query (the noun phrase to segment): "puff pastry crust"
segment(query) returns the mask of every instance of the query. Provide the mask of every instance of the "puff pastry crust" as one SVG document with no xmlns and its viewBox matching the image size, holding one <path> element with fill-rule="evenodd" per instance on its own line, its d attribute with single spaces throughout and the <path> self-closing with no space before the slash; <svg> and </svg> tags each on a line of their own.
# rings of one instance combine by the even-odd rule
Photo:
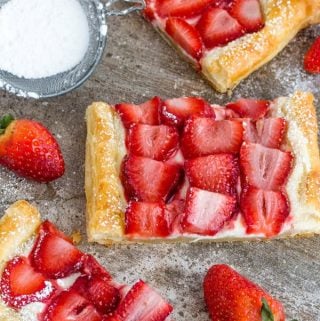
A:
<svg viewBox="0 0 320 321">
<path fill-rule="evenodd" d="M 86 177 L 87 217 L 87 228 L 90 241 L 106 244 L 117 242 L 130 242 L 124 236 L 124 215 L 126 204 L 120 179 L 120 163 L 125 153 L 123 129 L 118 116 L 112 107 L 104 103 L 93 103 L 87 110 L 87 123 L 88 129 L 86 157 Z M 295 164 L 287 186 L 287 191 L 291 204 L 291 212 L 294 217 L 293 224 L 288 225 L 284 232 L 278 235 L 279 238 L 289 236 L 313 234 L 320 234 L 320 162 L 317 138 L 318 127 L 312 93 L 298 91 L 289 97 L 278 98 L 274 101 L 272 112 L 274 116 L 285 117 L 289 124 L 286 141 L 295 156 Z M 182 241 L 241 240 L 250 238 L 250 236 L 240 237 L 233 235 L 232 230 L 223 235 L 205 238 L 197 237 L 162 239 L 160 241 Z M 140 241 L 152 242 L 158 240 L 142 240 Z"/>
<path fill-rule="evenodd" d="M 207 52 L 200 61 L 201 69 L 202 73 L 217 91 L 224 93 L 238 85 L 240 81 L 245 78 L 275 57 L 296 35 L 300 30 L 312 24 L 320 23 L 320 4 L 319 0 L 261 0 L 263 11 L 265 18 L 265 27 L 256 33 L 248 34 L 222 47 L 216 48 Z M 182 50 L 175 45 L 162 29 L 155 24 L 156 28 L 165 39 L 172 45 L 190 62 L 190 58 Z"/>
<path fill-rule="evenodd" d="M 36 233 L 39 226 L 41 224 L 40 215 L 36 208 L 31 205 L 27 202 L 22 200 L 15 203 L 6 210 L 5 215 L 0 220 L 0 276 L 6 262 L 19 253 L 19 250 L 24 243 L 32 238 L 32 236 Z M 6 306 L 0 298 L 0 321 L 23 321 L 23 318 L 16 312 L 12 309 Z"/>
</svg>

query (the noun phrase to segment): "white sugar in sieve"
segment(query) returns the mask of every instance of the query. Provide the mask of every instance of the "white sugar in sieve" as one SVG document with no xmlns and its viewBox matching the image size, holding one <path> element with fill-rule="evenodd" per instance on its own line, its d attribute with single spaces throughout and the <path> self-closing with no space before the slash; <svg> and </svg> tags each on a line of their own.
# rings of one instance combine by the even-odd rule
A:
<svg viewBox="0 0 320 321">
<path fill-rule="evenodd" d="M 36 79 L 28 79 L 18 77 L 4 70 L 0 70 L 0 89 L 3 89 L 18 96 L 37 98 L 44 98 L 53 97 L 65 94 L 80 86 L 88 79 L 95 69 L 102 57 L 106 43 L 107 37 L 107 20 L 108 16 L 119 16 L 126 15 L 132 12 L 142 10 L 146 7 L 144 0 L 110 0 L 103 2 L 96 0 L 78 0 L 85 12 L 87 17 L 89 28 L 89 44 L 87 52 L 81 62 L 73 68 L 67 71 L 48 77 Z M 121 3 L 125 5 L 125 9 L 119 10 L 113 9 L 113 5 L 117 3 Z M 10 0 L 0 0 L 0 7 L 2 6 Z"/>
</svg>

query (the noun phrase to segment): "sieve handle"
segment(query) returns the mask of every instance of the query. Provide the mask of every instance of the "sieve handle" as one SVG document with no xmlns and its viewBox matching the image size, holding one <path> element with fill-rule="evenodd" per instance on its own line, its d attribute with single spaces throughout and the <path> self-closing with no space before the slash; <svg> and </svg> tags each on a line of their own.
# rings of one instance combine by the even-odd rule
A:
<svg viewBox="0 0 320 321">
<path fill-rule="evenodd" d="M 146 6 L 145 1 L 143 0 L 108 0 L 104 5 L 105 15 L 108 16 L 123 16 L 128 14 L 132 12 L 139 11 L 143 10 Z M 120 10 L 110 8 L 116 3 L 124 3 L 130 5 L 125 8 Z"/>
</svg>

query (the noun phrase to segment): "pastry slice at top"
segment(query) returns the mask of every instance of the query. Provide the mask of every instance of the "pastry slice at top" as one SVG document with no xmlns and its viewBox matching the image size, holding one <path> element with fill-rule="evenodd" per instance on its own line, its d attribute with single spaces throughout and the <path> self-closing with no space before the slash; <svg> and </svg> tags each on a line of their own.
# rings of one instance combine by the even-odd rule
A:
<svg viewBox="0 0 320 321">
<path fill-rule="evenodd" d="M 320 5 L 318 0 L 229 0 L 192 0 L 188 1 L 172 0 L 147 0 L 147 7 L 144 12 L 145 16 L 167 41 L 179 50 L 181 54 L 191 62 L 207 78 L 214 88 L 220 92 L 225 92 L 233 88 L 243 79 L 276 56 L 301 29 L 320 21 Z"/>
<path fill-rule="evenodd" d="M 201 98 L 189 97 L 162 100 L 156 97 L 140 105 L 123 103 L 113 106 L 101 102 L 92 104 L 87 110 L 86 182 L 87 210 L 87 227 L 89 240 L 101 243 L 137 241 L 175 241 L 257 239 L 275 238 L 316 233 L 320 233 L 320 164 L 317 137 L 317 123 L 312 93 L 297 92 L 289 97 L 282 97 L 271 101 L 251 99 L 241 99 L 223 106 L 211 104 Z"/>
</svg>

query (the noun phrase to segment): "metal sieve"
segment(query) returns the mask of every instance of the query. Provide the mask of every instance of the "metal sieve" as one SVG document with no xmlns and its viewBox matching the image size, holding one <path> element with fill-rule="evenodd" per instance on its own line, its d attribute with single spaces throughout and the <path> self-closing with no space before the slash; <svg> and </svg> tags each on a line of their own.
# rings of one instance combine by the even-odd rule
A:
<svg viewBox="0 0 320 321">
<path fill-rule="evenodd" d="M 53 97 L 65 94 L 78 87 L 86 81 L 94 71 L 102 57 L 106 43 L 107 37 L 107 18 L 110 16 L 119 16 L 126 15 L 135 11 L 143 10 L 145 6 L 144 0 L 110 0 L 103 2 L 96 0 L 79 0 L 87 16 L 90 36 L 88 49 L 82 61 L 75 67 L 67 71 L 48 77 L 36 79 L 31 79 L 21 78 L 3 70 L 0 70 L 0 89 L 3 89 L 18 96 L 37 98 L 44 98 Z M 121 3 L 125 5 L 125 9 L 119 10 L 113 9 L 113 5 L 117 3 Z M 2 6 L 10 0 L 0 0 L 0 7 Z"/>
</svg>

